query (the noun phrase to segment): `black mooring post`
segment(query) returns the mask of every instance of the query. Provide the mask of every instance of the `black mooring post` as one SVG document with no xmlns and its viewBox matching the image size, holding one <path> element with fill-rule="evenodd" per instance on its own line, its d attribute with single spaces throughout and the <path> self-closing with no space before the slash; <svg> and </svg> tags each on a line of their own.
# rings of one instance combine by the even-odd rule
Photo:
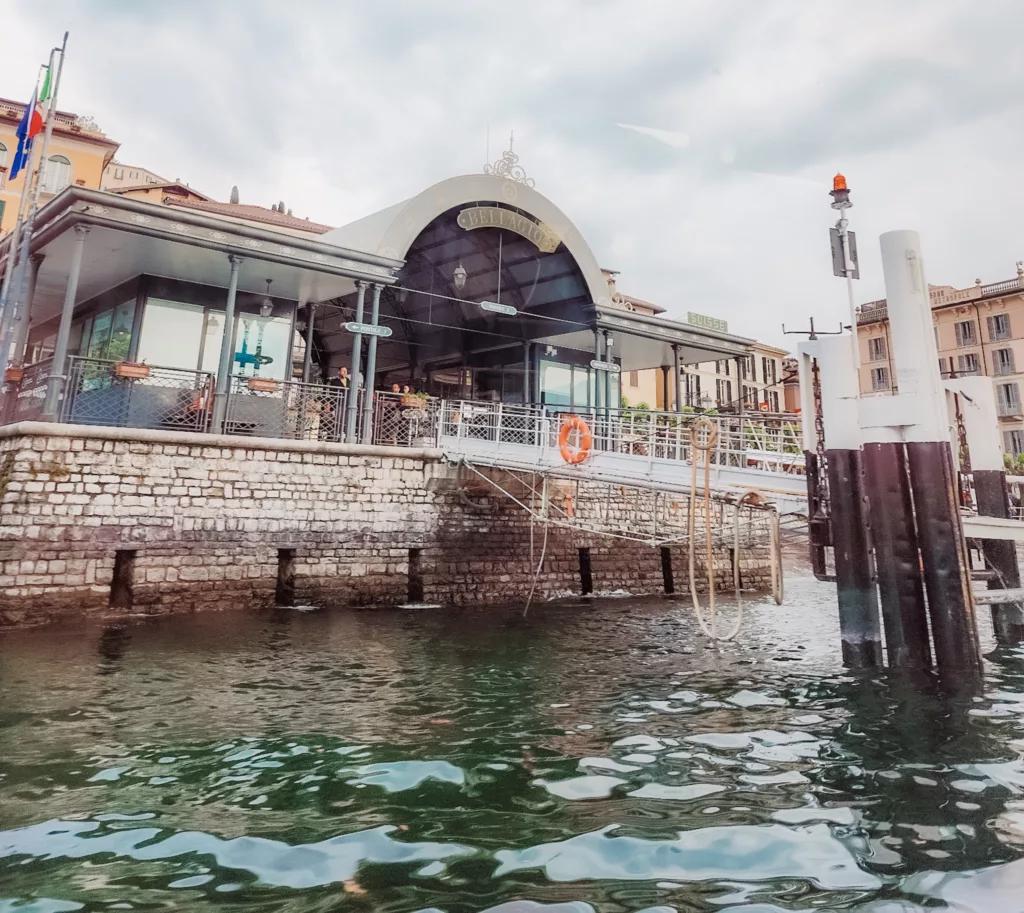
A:
<svg viewBox="0 0 1024 913">
<path fill-rule="evenodd" d="M 863 492 L 860 451 L 838 449 L 826 451 L 832 534 L 844 665 L 853 668 L 882 667 L 881 627 L 878 602 L 872 571 L 866 507 Z"/>
<path fill-rule="evenodd" d="M 862 450 L 863 476 L 870 509 L 872 540 L 889 667 L 929 667 L 931 661 L 924 591 L 904 445 L 900 443 L 865 443 Z"/>
<path fill-rule="evenodd" d="M 1015 542 L 1003 540 L 981 540 L 981 547 L 987 566 L 995 572 L 997 578 L 989 581 L 989 589 L 1007 589 L 1020 587 L 1020 575 Z M 1010 505 L 1004 472 L 997 470 L 974 470 L 973 477 L 979 515 L 1004 518 L 1010 517 Z M 1002 644 L 1015 644 L 1024 642 L 1024 603 L 1018 601 L 991 605 L 994 632 L 998 642 Z"/>
<path fill-rule="evenodd" d="M 825 509 L 826 492 L 822 491 L 819 482 L 818 454 L 812 451 L 805 451 L 805 473 L 808 495 L 809 537 L 810 560 L 813 574 L 818 580 L 829 581 L 833 579 L 828 573 L 826 559 L 826 548 L 832 546 L 830 521 Z"/>
<path fill-rule="evenodd" d="M 913 495 L 936 662 L 940 669 L 981 669 L 981 653 L 970 590 L 970 569 L 956 495 L 957 489 L 950 443 L 943 442 L 911 442 L 906 445 L 910 471 L 910 482 Z"/>
</svg>

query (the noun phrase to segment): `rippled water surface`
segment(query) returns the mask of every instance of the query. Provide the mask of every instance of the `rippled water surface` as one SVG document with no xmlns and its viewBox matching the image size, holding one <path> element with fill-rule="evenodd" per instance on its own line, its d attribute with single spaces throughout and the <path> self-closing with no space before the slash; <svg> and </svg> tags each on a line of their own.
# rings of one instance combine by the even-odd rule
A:
<svg viewBox="0 0 1024 913">
<path fill-rule="evenodd" d="M 1024 907 L 1024 651 L 990 654 L 982 684 L 854 678 L 841 669 L 832 588 L 809 580 L 791 581 L 786 607 L 756 603 L 739 642 L 715 651 L 705 645 L 684 602 L 612 600 L 593 606 L 541 606 L 527 621 L 511 610 L 222 614 L 3 635 L 0 644 L 0 911 L 198 910 L 579 911 L 687 910 L 801 911 L 843 909 L 874 913 L 942 909 L 1008 913 Z"/>
</svg>

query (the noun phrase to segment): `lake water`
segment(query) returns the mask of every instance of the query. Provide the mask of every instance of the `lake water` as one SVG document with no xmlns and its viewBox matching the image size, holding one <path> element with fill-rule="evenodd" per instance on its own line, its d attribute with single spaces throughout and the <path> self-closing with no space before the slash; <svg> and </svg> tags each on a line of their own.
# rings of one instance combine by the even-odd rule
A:
<svg viewBox="0 0 1024 913">
<path fill-rule="evenodd" d="M 989 656 L 982 685 L 852 676 L 840 667 L 833 587 L 804 578 L 788 581 L 787 605 L 752 604 L 740 639 L 715 651 L 699 635 L 685 600 L 607 600 L 594 605 L 540 605 L 525 622 L 517 610 L 229 613 L 8 633 L 0 642 L 0 911 L 142 910 L 239 911 L 603 911 L 772 911 L 852 910 L 867 913 L 945 909 L 1005 913 L 1024 910 L 1024 650 Z"/>
</svg>

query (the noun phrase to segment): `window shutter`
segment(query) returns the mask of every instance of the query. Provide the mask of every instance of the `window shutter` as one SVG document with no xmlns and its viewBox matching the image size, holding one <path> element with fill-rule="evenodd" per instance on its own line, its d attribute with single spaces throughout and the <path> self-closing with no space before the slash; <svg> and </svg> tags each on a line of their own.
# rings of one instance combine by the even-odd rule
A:
<svg viewBox="0 0 1024 913">
<path fill-rule="evenodd" d="M 961 346 L 964 344 L 963 339 L 963 323 L 955 323 L 955 330 L 956 342 L 957 346 Z"/>
<path fill-rule="evenodd" d="M 997 393 L 997 402 L 1000 409 L 1004 409 L 1007 405 L 1007 385 L 998 385 L 996 389 Z"/>
<path fill-rule="evenodd" d="M 1010 404 L 1014 406 L 1019 406 L 1020 403 L 1019 388 L 1017 383 L 1007 384 L 1007 389 L 1008 391 Z"/>
<path fill-rule="evenodd" d="M 987 323 L 988 333 L 990 341 L 997 339 L 997 331 L 995 317 L 989 315 L 986 319 Z"/>
<path fill-rule="evenodd" d="M 1005 373 L 1015 373 L 1015 358 L 1013 349 L 1005 349 L 1006 356 L 1005 365 Z"/>
</svg>

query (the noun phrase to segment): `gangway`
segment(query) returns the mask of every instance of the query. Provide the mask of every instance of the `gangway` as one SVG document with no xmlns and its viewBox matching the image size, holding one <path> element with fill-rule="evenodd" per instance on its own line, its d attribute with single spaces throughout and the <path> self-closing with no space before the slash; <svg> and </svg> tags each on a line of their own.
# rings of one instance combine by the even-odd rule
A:
<svg viewBox="0 0 1024 913">
<path fill-rule="evenodd" d="M 442 402 L 438 419 L 438 446 L 450 461 L 514 471 L 538 473 L 553 478 L 616 484 L 658 491 L 688 493 L 693 483 L 689 433 L 696 414 L 633 410 L 575 409 L 570 413 L 586 420 L 594 440 L 589 457 L 576 465 L 565 461 L 557 444 L 560 430 L 569 413 L 542 406 L 448 400 Z M 711 458 L 710 487 L 715 494 L 740 496 L 753 489 L 775 505 L 780 514 L 806 514 L 807 500 L 799 419 L 789 416 L 756 413 L 699 416 L 715 423 L 719 434 Z"/>
</svg>

